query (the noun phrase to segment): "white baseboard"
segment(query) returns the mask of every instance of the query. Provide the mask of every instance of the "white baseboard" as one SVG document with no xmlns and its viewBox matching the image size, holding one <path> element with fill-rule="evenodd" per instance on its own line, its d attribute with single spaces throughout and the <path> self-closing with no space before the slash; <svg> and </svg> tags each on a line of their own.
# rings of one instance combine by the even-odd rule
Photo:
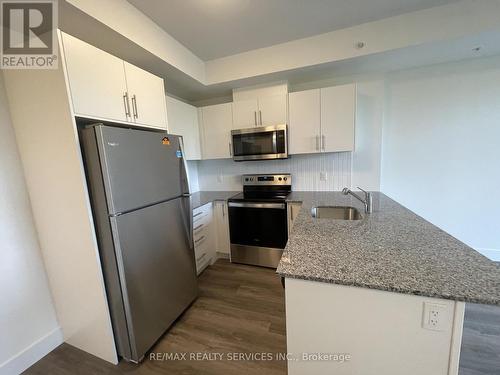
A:
<svg viewBox="0 0 500 375">
<path fill-rule="evenodd" d="M 477 251 L 491 260 L 496 262 L 500 262 L 500 249 L 484 248 L 475 248 L 476 250 Z"/>
<path fill-rule="evenodd" d="M 63 335 L 60 327 L 58 327 L 34 342 L 29 346 L 0 365 L 0 375 L 7 375 L 20 374 L 58 346 L 63 342 Z"/>
</svg>

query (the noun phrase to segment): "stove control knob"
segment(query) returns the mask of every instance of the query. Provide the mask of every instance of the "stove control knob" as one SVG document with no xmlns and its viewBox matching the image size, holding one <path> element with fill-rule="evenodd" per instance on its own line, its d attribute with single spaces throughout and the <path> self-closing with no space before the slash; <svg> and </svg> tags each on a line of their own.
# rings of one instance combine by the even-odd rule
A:
<svg viewBox="0 0 500 375">
<path fill-rule="evenodd" d="M 284 177 L 284 181 L 287 181 L 287 177 Z"/>
<path fill-rule="evenodd" d="M 282 181 L 282 178 L 280 177 L 277 179 L 280 181 Z"/>
</svg>

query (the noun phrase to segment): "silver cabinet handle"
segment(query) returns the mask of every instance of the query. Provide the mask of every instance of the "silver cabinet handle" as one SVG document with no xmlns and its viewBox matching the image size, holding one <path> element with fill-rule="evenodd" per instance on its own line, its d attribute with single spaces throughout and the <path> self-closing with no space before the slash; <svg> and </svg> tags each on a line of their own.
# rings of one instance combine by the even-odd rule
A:
<svg viewBox="0 0 500 375">
<path fill-rule="evenodd" d="M 322 148 L 324 152 L 325 150 L 326 140 L 325 135 L 322 135 Z"/>
<path fill-rule="evenodd" d="M 257 111 L 254 111 L 254 118 L 255 126 L 259 125 L 257 123 Z"/>
<path fill-rule="evenodd" d="M 130 117 L 130 106 L 129 101 L 128 92 L 126 92 L 123 94 L 123 98 L 124 104 L 126 117 Z"/>
<path fill-rule="evenodd" d="M 262 127 L 262 113 L 259 109 L 260 126 L 261 125 Z"/>
<path fill-rule="evenodd" d="M 232 149 L 232 145 L 230 141 L 229 144 L 229 153 L 231 157 L 233 154 Z"/>
<path fill-rule="evenodd" d="M 317 151 L 321 150 L 319 148 L 319 137 L 320 136 L 316 135 L 316 149 Z"/>
<path fill-rule="evenodd" d="M 136 118 L 140 117 L 138 116 L 137 103 L 137 99 L 135 94 L 133 95 L 132 96 L 132 105 L 134 118 L 138 119 Z"/>
</svg>

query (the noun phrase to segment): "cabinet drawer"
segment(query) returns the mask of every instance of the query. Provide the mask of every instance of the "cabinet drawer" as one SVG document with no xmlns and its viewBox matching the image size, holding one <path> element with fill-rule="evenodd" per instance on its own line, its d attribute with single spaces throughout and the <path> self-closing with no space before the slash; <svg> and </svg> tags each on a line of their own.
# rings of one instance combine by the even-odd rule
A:
<svg viewBox="0 0 500 375">
<path fill-rule="evenodd" d="M 194 246 L 195 252 L 200 251 L 209 250 L 210 237 L 206 234 L 202 234 L 204 235 L 199 236 L 199 238 L 194 238 Z"/>
<path fill-rule="evenodd" d="M 193 217 L 193 230 L 201 225 L 203 225 L 205 226 L 209 224 L 211 220 L 211 216 L 210 213 L 201 213 L 199 216 Z"/>
<path fill-rule="evenodd" d="M 209 217 L 211 213 L 212 206 L 211 203 L 210 203 L 203 206 L 197 208 L 193 210 L 193 223 L 197 223 L 203 220 L 205 220 L 206 221 Z"/>
<path fill-rule="evenodd" d="M 207 267 L 210 262 L 207 252 L 196 258 L 196 268 L 198 276 L 206 267 Z"/>
<path fill-rule="evenodd" d="M 195 223 L 193 227 L 193 238 L 195 241 L 204 235 L 206 236 L 209 234 L 210 230 L 210 222 L 208 222 L 202 221 Z"/>
</svg>

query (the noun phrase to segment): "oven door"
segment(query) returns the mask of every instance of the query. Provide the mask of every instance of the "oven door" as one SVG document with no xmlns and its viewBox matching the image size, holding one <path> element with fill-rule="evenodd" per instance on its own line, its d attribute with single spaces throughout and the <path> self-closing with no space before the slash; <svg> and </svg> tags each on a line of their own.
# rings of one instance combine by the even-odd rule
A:
<svg viewBox="0 0 500 375">
<path fill-rule="evenodd" d="M 288 239 L 286 203 L 268 203 L 246 202 L 229 202 L 229 221 L 231 248 L 231 261 L 234 262 L 258 265 L 270 267 L 277 267 L 281 257 L 282 251 L 285 247 Z"/>
<path fill-rule="evenodd" d="M 233 158 L 236 161 L 251 160 L 274 159 L 288 158 L 287 145 L 287 125 L 272 126 L 235 130 L 232 131 Z"/>
</svg>

